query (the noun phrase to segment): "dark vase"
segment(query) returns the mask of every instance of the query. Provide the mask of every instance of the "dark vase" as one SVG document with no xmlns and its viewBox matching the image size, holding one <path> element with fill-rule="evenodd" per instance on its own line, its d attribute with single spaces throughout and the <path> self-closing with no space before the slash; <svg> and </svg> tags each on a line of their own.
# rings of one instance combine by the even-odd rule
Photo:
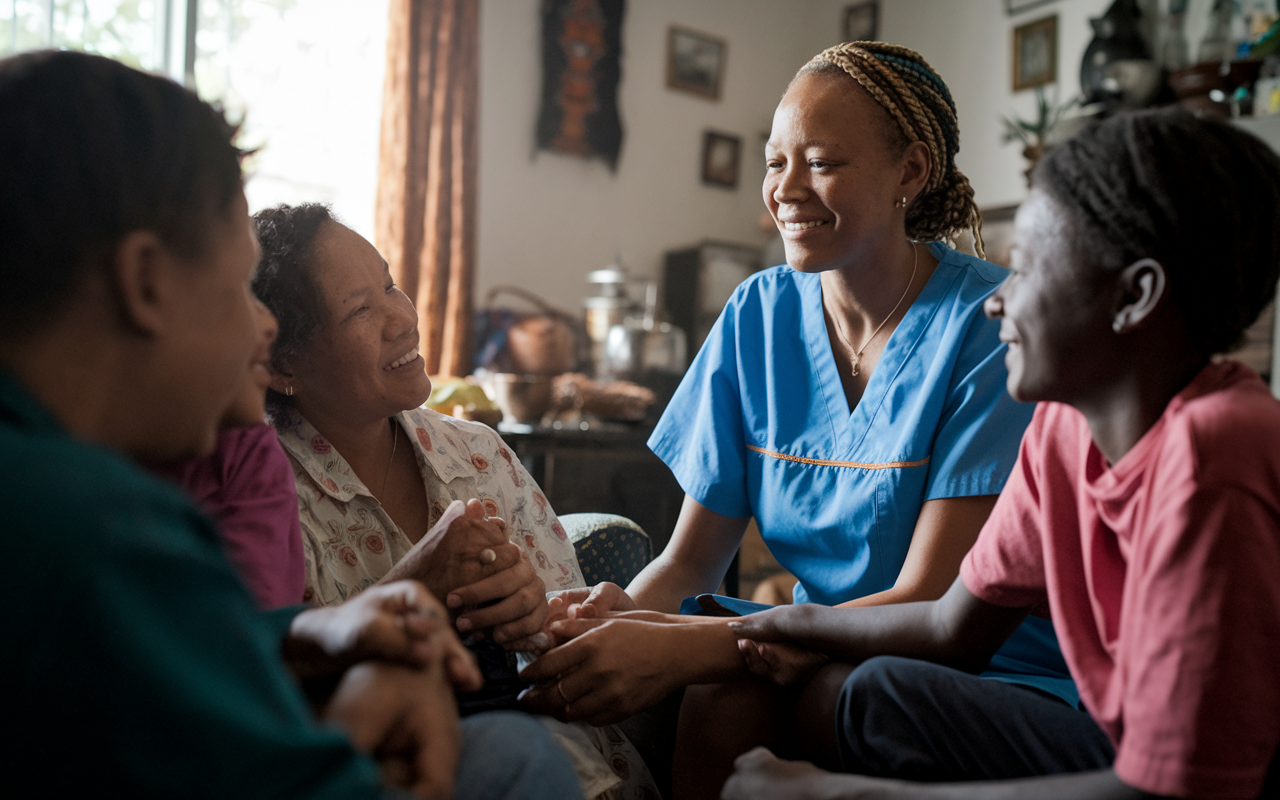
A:
<svg viewBox="0 0 1280 800">
<path fill-rule="evenodd" d="M 1140 21 L 1142 14 L 1136 0 L 1115 0 L 1102 17 L 1089 19 L 1095 35 L 1084 52 L 1081 65 L 1080 83 L 1085 105 L 1101 101 L 1111 106 L 1121 99 L 1122 92 L 1107 79 L 1113 75 L 1107 68 L 1119 61 L 1151 60 L 1150 50 L 1141 32 Z"/>
</svg>

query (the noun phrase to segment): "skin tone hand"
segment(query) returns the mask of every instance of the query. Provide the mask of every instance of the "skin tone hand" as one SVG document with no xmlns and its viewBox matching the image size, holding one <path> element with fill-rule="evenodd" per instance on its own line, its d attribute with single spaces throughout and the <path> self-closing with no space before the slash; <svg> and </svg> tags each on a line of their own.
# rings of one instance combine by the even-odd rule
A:
<svg viewBox="0 0 1280 800">
<path fill-rule="evenodd" d="M 384 782 L 409 790 L 422 800 L 444 800 L 452 795 L 461 745 L 457 711 L 450 683 L 445 677 L 441 663 L 437 661 L 422 670 L 374 662 L 360 663 L 346 672 L 321 713 L 322 720 L 343 728 L 355 748 L 372 756 L 380 765 Z"/>
<path fill-rule="evenodd" d="M 693 683 L 742 677 L 748 674 L 734 643 L 734 637 L 723 619 L 695 618 L 681 625 L 631 618 L 632 611 L 616 617 L 591 619 L 562 620 L 549 626 L 550 633 L 567 642 L 548 652 L 521 672 L 522 678 L 536 685 L 521 696 L 528 711 L 550 714 L 564 720 L 583 720 L 595 725 L 614 723 L 654 704 L 679 687 Z"/>
<path fill-rule="evenodd" d="M 736 759 L 734 772 L 725 785 L 721 796 L 726 800 L 745 800 L 762 797 L 784 800 L 891 800 L 897 798 L 919 798 L 923 800 L 1013 800 L 1047 798 L 1066 800 L 1139 800 L 1157 797 L 1129 786 L 1120 780 L 1113 769 L 1003 781 L 981 781 L 958 783 L 921 783 L 826 772 L 808 763 L 780 760 L 765 748 L 756 748 Z"/>
<path fill-rule="evenodd" d="M 738 647 L 749 670 L 756 676 L 772 682 L 779 686 L 794 686 L 807 682 L 828 659 L 826 655 L 787 644 L 755 642 L 749 639 L 738 639 Z"/>
<path fill-rule="evenodd" d="M 306 678 L 339 673 L 356 662 L 373 659 L 397 663 L 412 667 L 423 667 L 436 660 L 441 660 L 447 674 L 459 688 L 479 688 L 474 659 L 448 628 L 446 612 L 439 602 L 420 584 L 413 580 L 372 586 L 340 606 L 310 609 L 295 617 L 283 645 L 284 656 L 296 676 Z"/>
<path fill-rule="evenodd" d="M 536 649 L 529 639 L 540 631 L 548 615 L 545 587 L 521 547 L 508 541 L 505 522 L 497 518 L 487 518 L 480 500 L 467 501 L 465 514 L 452 522 L 441 535 L 434 528 L 390 571 L 384 581 L 394 577 L 418 577 L 438 596 L 444 596 L 451 613 L 458 615 L 456 625 L 459 632 L 489 631 L 495 642 L 513 650 Z"/>
</svg>

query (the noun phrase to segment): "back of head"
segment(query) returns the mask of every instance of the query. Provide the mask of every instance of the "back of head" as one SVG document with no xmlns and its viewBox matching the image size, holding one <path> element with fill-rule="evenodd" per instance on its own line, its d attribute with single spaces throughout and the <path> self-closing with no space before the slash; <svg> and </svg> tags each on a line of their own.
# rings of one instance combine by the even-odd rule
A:
<svg viewBox="0 0 1280 800">
<path fill-rule="evenodd" d="M 823 73 L 847 76 L 857 82 L 884 110 L 891 121 L 887 134 L 894 149 L 900 151 L 912 142 L 921 141 L 929 148 L 933 168 L 924 190 L 909 205 L 905 220 L 907 236 L 918 241 L 949 240 L 965 229 L 972 228 L 979 256 L 984 255 L 981 234 L 981 215 L 973 199 L 973 191 L 967 178 L 956 168 L 955 157 L 959 149 L 959 130 L 955 104 L 945 83 L 918 53 L 905 47 L 879 42 L 852 42 L 833 46 L 814 57 L 798 74 Z"/>
<path fill-rule="evenodd" d="M 150 230 L 178 255 L 195 260 L 203 246 L 202 228 L 214 213 L 225 215 L 242 187 L 239 150 L 232 144 L 234 132 L 219 112 L 170 80 L 135 70 L 105 58 L 69 51 L 41 51 L 0 59 L 0 283 L 0 339 L 17 340 L 55 317 L 91 270 L 102 266 L 125 235 L 136 230 Z"/>
<path fill-rule="evenodd" d="M 1077 225 L 1078 255 L 1096 269 L 1119 270 L 1143 258 L 1153 258 L 1165 268 L 1175 306 L 1182 312 L 1192 339 L 1208 353 L 1223 352 L 1235 344 L 1275 294 L 1280 272 L 1280 158 L 1263 142 L 1224 121 L 1200 118 L 1180 109 L 1123 113 L 1085 130 L 1051 150 L 1040 160 L 1032 177 L 1033 188 L 1044 191 L 1066 209 Z"/>
</svg>

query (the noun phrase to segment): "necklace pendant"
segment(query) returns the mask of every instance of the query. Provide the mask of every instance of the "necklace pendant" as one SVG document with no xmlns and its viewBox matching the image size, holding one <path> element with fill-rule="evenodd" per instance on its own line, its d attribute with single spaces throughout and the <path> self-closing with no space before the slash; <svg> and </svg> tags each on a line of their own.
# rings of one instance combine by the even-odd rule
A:
<svg viewBox="0 0 1280 800">
<path fill-rule="evenodd" d="M 851 373 L 852 377 L 858 377 L 860 374 L 859 362 L 860 362 L 860 354 L 855 354 L 852 360 L 852 366 Z"/>
</svg>

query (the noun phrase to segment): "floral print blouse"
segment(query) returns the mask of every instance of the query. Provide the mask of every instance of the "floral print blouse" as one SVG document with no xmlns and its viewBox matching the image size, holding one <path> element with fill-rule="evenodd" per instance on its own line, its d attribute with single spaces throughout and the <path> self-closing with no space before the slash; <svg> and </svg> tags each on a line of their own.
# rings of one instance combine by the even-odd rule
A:
<svg viewBox="0 0 1280 800">
<path fill-rule="evenodd" d="M 398 413 L 402 443 L 413 446 L 430 506 L 430 521 L 433 526 L 452 500 L 481 499 L 489 515 L 505 519 L 511 541 L 522 546 L 548 591 L 585 585 L 572 545 L 543 493 L 501 438 L 485 425 L 449 417 L 421 408 Z M 332 445 L 295 410 L 280 413 L 274 421 L 281 444 L 290 457 L 297 490 L 306 571 L 304 601 L 324 605 L 337 605 L 381 579 L 412 547 L 412 543 Z"/>
</svg>

